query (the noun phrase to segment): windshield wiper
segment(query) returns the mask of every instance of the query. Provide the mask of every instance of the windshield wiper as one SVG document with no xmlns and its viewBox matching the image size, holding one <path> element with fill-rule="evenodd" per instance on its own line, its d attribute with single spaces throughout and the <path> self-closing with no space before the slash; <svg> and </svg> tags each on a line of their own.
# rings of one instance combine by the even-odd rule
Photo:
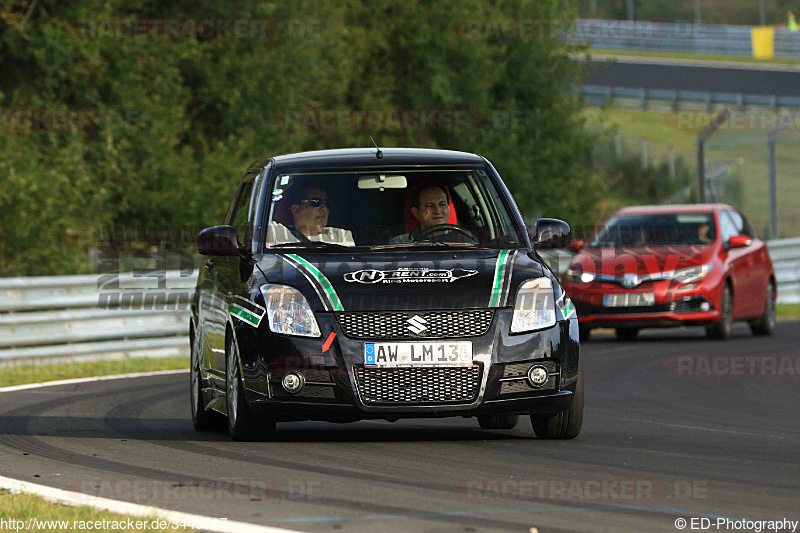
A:
<svg viewBox="0 0 800 533">
<path fill-rule="evenodd" d="M 370 247 L 371 250 L 397 249 L 418 248 L 445 248 L 449 247 L 466 248 L 474 248 L 478 246 L 470 242 L 456 242 L 434 241 L 419 241 L 421 242 L 399 243 L 376 245 Z"/>
<path fill-rule="evenodd" d="M 340 244 L 320 241 L 311 241 L 307 242 L 293 242 L 276 244 L 269 247 L 269 249 L 282 248 L 294 248 L 311 249 L 328 250 L 337 251 L 352 252 L 357 248 Z"/>
</svg>

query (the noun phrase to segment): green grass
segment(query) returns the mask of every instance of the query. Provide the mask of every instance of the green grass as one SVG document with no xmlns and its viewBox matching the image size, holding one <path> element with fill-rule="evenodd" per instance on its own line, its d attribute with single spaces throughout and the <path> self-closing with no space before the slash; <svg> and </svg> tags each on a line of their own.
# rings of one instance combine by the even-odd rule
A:
<svg viewBox="0 0 800 533">
<path fill-rule="evenodd" d="M 169 522 L 162 520 L 160 524 L 166 527 L 151 528 L 156 517 L 138 517 L 132 518 L 133 528 L 122 527 L 117 529 L 112 526 L 114 522 L 127 524 L 129 517 L 92 508 L 88 506 L 74 506 L 52 503 L 40 497 L 26 494 L 12 494 L 4 489 L 0 494 L 0 517 L 7 522 L 11 519 L 25 522 L 25 526 L 17 530 L 25 531 L 71 532 L 80 530 L 80 524 L 75 524 L 75 521 L 92 522 L 93 527 L 95 522 L 106 520 L 112 523 L 100 528 L 92 528 L 92 530 L 138 533 L 145 531 L 173 531 L 172 526 Z M 27 528 L 29 518 L 39 521 L 68 521 L 67 528 L 61 527 L 65 524 L 40 524 L 38 528 L 33 523 L 29 523 L 34 527 Z M 136 521 L 140 522 L 138 530 Z"/>
<path fill-rule="evenodd" d="M 591 51 L 592 56 L 600 57 L 607 56 L 623 56 L 657 58 L 714 61 L 724 61 L 742 63 L 749 63 L 771 65 L 800 65 L 800 59 L 787 58 L 758 59 L 753 57 L 729 55 L 717 54 L 700 54 L 688 52 L 652 51 L 624 50 L 612 49 L 592 48 Z"/>
<path fill-rule="evenodd" d="M 51 363 L 36 365 L 15 365 L 0 367 L 0 386 L 9 386 L 22 384 L 108 375 L 166 370 L 189 369 L 189 358 L 184 356 L 165 358 L 131 358 L 78 363 Z"/>
<path fill-rule="evenodd" d="M 800 303 L 796 304 L 778 304 L 776 309 L 778 317 L 785 318 L 796 318 L 800 317 Z"/>
<path fill-rule="evenodd" d="M 738 118 L 715 134 L 706 144 L 706 157 L 729 165 L 733 176 L 741 182 L 741 191 L 735 196 L 723 197 L 722 201 L 732 203 L 750 218 L 760 236 L 765 237 L 769 216 L 767 133 L 770 129 L 769 120 L 776 117 L 773 111 L 750 109 L 747 122 Z M 669 145 L 675 146 L 676 153 L 692 166 L 696 160 L 696 137 L 705 126 L 707 114 L 703 112 L 680 111 L 676 113 L 647 110 L 616 108 L 590 108 L 585 111 L 590 122 L 614 126 L 629 141 L 643 139 L 649 141 L 648 154 L 650 160 L 665 160 Z M 800 115 L 795 114 L 793 124 L 778 136 L 777 162 L 779 237 L 791 237 L 800 235 L 800 140 Z M 747 124 L 762 125 L 753 129 Z"/>
</svg>

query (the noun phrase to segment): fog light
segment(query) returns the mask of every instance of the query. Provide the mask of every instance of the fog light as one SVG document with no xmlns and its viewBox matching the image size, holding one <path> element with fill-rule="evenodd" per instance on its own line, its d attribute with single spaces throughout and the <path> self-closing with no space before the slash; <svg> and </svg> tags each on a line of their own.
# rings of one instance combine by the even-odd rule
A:
<svg viewBox="0 0 800 533">
<path fill-rule="evenodd" d="M 305 381 L 303 375 L 297 372 L 292 372 L 285 375 L 282 381 L 282 385 L 284 389 L 288 392 L 292 394 L 296 394 L 304 387 Z"/>
<path fill-rule="evenodd" d="M 539 365 L 533 365 L 529 370 L 527 374 L 527 378 L 530 385 L 535 388 L 539 388 L 543 386 L 547 382 L 548 378 L 548 371 L 546 367 Z"/>
<path fill-rule="evenodd" d="M 706 312 L 710 310 L 711 307 L 709 303 L 707 302 L 702 302 L 700 305 L 700 309 L 702 312 Z"/>
</svg>

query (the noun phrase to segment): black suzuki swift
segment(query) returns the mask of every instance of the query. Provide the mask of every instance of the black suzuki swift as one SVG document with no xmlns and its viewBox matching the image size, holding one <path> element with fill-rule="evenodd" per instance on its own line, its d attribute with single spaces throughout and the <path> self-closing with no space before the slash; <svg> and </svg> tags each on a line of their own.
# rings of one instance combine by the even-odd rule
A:
<svg viewBox="0 0 800 533">
<path fill-rule="evenodd" d="M 555 219 L 540 219 L 530 239 L 517 207 L 493 165 L 480 155 L 450 151 L 411 149 L 344 149 L 286 155 L 258 161 L 248 168 L 221 225 L 200 232 L 198 250 L 205 255 L 192 305 L 191 334 L 191 406 L 194 426 L 200 430 L 214 428 L 226 418 L 231 437 L 240 441 L 270 435 L 279 421 L 320 420 L 343 422 L 371 419 L 395 420 L 416 417 L 477 417 L 481 428 L 513 429 L 520 415 L 528 415 L 539 438 L 574 438 L 582 428 L 583 379 L 579 356 L 578 323 L 574 306 L 536 250 L 569 244 L 570 226 Z"/>
</svg>

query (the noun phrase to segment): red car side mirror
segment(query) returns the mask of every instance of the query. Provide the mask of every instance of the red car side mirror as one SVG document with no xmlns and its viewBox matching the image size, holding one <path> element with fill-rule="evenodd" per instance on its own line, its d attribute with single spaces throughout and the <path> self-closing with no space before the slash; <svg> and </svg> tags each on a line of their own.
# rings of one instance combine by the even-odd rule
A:
<svg viewBox="0 0 800 533">
<path fill-rule="evenodd" d="M 745 235 L 734 235 L 729 238 L 728 243 L 728 248 L 736 248 L 748 246 L 752 243 L 752 239 Z"/>
<path fill-rule="evenodd" d="M 582 240 L 574 240 L 569 244 L 568 249 L 573 252 L 580 252 L 584 245 L 584 241 Z"/>
</svg>

